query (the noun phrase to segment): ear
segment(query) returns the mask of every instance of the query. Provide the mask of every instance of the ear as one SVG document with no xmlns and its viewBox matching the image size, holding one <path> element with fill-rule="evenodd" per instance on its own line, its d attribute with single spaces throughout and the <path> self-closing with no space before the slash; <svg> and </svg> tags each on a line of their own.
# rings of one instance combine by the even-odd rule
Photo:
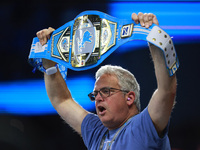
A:
<svg viewBox="0 0 200 150">
<path fill-rule="evenodd" d="M 126 99 L 127 103 L 130 107 L 134 102 L 135 98 L 135 92 L 131 91 L 128 93 L 127 92 Z"/>
</svg>

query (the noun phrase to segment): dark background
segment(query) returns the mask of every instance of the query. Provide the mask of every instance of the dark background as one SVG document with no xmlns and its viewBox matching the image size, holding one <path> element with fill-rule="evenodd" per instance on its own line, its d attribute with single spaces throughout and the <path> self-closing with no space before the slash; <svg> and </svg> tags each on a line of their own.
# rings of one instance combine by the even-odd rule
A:
<svg viewBox="0 0 200 150">
<path fill-rule="evenodd" d="M 40 79 L 44 76 L 39 72 L 32 74 L 32 68 L 27 62 L 27 60 L 32 40 L 38 30 L 45 28 L 52 27 L 57 28 L 70 20 L 74 19 L 76 15 L 85 10 L 99 10 L 107 13 L 107 1 L 59 1 L 61 0 L 53 1 L 28 1 L 23 0 L 19 1 L 1 1 L 0 4 L 1 31 L 0 41 L 1 51 L 0 58 L 1 65 L 0 74 L 0 82 L 33 79 Z M 200 53 L 199 49 L 200 43 L 196 42 L 192 43 L 175 43 L 175 45 L 181 65 L 177 73 L 178 84 L 177 99 L 177 103 L 172 114 L 169 132 L 169 136 L 172 148 L 180 150 L 200 150 L 200 107 L 199 94 L 199 59 Z M 82 149 L 80 150 L 86 149 L 79 135 L 72 130 L 58 115 L 25 116 L 20 115 L 0 114 L 0 150 L 42 150 L 46 149 L 50 150 L 65 149 L 71 150 Z M 155 77 L 152 63 L 147 46 L 146 45 L 133 52 L 129 51 L 126 53 L 120 53 L 120 48 L 101 64 L 107 64 L 120 65 L 130 70 L 136 77 L 141 87 L 141 99 L 142 109 L 146 107 L 151 96 L 156 87 Z M 69 70 L 69 76 L 78 76 L 78 73 Z M 97 68 L 91 69 L 90 74 L 94 74 Z M 89 72 L 82 72 L 83 75 Z"/>
</svg>

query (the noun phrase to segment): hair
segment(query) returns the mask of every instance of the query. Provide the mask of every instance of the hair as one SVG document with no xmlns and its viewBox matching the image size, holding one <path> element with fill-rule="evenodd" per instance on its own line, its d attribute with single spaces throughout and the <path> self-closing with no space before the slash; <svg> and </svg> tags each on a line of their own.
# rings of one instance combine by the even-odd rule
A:
<svg viewBox="0 0 200 150">
<path fill-rule="evenodd" d="M 95 76 L 96 80 L 104 74 L 116 75 L 115 76 L 117 77 L 119 86 L 122 90 L 133 91 L 135 92 L 135 97 L 136 95 L 134 102 L 135 103 L 138 110 L 140 113 L 141 108 L 140 103 L 140 87 L 135 77 L 132 73 L 125 69 L 119 66 L 118 66 L 107 65 L 103 66 L 97 71 Z"/>
</svg>

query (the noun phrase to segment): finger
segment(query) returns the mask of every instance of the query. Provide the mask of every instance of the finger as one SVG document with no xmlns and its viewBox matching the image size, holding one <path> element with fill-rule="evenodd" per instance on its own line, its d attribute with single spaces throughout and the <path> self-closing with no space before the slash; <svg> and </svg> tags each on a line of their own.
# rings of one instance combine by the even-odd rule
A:
<svg viewBox="0 0 200 150">
<path fill-rule="evenodd" d="M 41 35 L 42 30 L 41 30 L 36 33 L 36 34 L 39 39 L 43 38 L 42 37 L 42 33 Z"/>
<path fill-rule="evenodd" d="M 132 13 L 132 18 L 137 25 L 139 23 L 139 19 L 137 14 L 136 13 Z"/>
<path fill-rule="evenodd" d="M 54 30 L 55 32 L 55 29 L 51 27 L 49 27 L 47 32 L 46 35 L 47 33 L 47 38 L 50 39 L 51 34 Z"/>
<path fill-rule="evenodd" d="M 151 13 L 148 13 L 148 18 L 149 22 L 151 20 L 153 20 L 153 16 L 155 16 Z"/>
<path fill-rule="evenodd" d="M 36 34 L 41 44 L 42 46 L 43 44 L 43 40 L 42 33 L 42 29 L 40 32 L 39 30 Z"/>
<path fill-rule="evenodd" d="M 145 26 L 145 28 L 149 28 L 153 23 L 153 16 L 155 16 L 151 13 L 147 13 L 149 14 L 145 13 L 143 17 Z"/>
<path fill-rule="evenodd" d="M 42 45 L 46 44 L 47 40 L 47 36 L 46 35 L 47 29 L 44 29 L 36 33 L 37 37 L 38 37 L 41 44 Z"/>
<path fill-rule="evenodd" d="M 146 13 L 144 13 L 143 16 L 144 23 L 149 21 L 148 14 Z"/>
<path fill-rule="evenodd" d="M 149 21 L 149 25 L 150 27 L 153 23 L 153 16 L 155 16 L 151 13 L 149 13 L 148 16 Z"/>
<path fill-rule="evenodd" d="M 145 12 L 143 16 L 144 24 L 145 28 L 149 28 L 149 15 L 146 13 Z"/>
<path fill-rule="evenodd" d="M 51 33 L 56 29 L 54 29 L 51 27 L 47 28 L 49 29 L 44 29 L 36 33 L 37 37 L 38 37 L 41 44 L 42 45 L 46 44 L 48 39 L 50 39 L 50 37 Z"/>
<path fill-rule="evenodd" d="M 140 12 L 138 14 L 139 21 L 141 25 L 141 26 L 145 26 L 143 16 L 144 18 L 144 14 Z"/>
<path fill-rule="evenodd" d="M 154 14 L 153 17 L 153 23 L 157 25 L 159 25 L 159 23 L 157 18 Z"/>
<path fill-rule="evenodd" d="M 48 29 L 51 34 L 53 31 L 55 31 L 55 29 L 51 27 L 48 28 Z"/>
<path fill-rule="evenodd" d="M 153 23 L 153 21 L 152 20 L 148 22 L 149 28 Z"/>
</svg>

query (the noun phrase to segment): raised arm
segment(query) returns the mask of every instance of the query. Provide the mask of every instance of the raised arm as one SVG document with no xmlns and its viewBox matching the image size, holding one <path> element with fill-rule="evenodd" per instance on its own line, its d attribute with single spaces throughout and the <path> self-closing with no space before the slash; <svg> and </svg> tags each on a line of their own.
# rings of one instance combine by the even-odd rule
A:
<svg viewBox="0 0 200 150">
<path fill-rule="evenodd" d="M 155 92 L 153 94 L 148 106 L 148 110 L 151 118 L 157 131 L 160 137 L 161 136 L 162 136 L 163 131 L 166 127 L 168 123 L 173 107 L 175 100 L 177 83 L 176 81 L 176 77 L 174 74 L 171 78 L 169 75 L 166 68 L 165 63 L 164 57 L 162 51 L 157 47 L 151 44 L 149 44 L 150 50 L 154 65 L 156 78 L 157 82 L 157 88 Z M 137 21 L 141 23 L 141 25 L 147 28 L 153 24 L 151 23 L 154 23 L 158 25 L 158 21 L 155 15 L 151 14 L 147 14 L 139 13 L 138 15 L 134 14 L 132 14 L 132 18 Z"/>
<path fill-rule="evenodd" d="M 155 46 L 150 44 L 150 49 L 152 57 L 154 64 L 155 72 L 157 83 L 157 88 L 152 97 L 149 103 L 148 110 L 154 124 L 159 135 L 161 136 L 163 131 L 167 125 L 170 118 L 171 113 L 175 102 L 176 90 L 177 84 L 176 80 L 176 76 L 174 74 L 171 78 L 169 75 L 166 68 L 164 59 L 163 54 L 159 48 Z"/>
<path fill-rule="evenodd" d="M 46 88 L 48 96 L 53 106 L 57 111 L 60 116 L 75 130 L 80 134 L 81 134 L 81 124 L 84 118 L 84 117 L 89 113 L 85 110 L 79 105 L 74 101 L 68 88 L 66 84 L 59 71 L 57 71 L 57 73 L 50 75 L 46 75 L 48 74 L 44 73 L 45 83 Z M 54 30 L 53 28 L 49 28 L 47 29 L 42 30 L 38 32 L 37 31 L 37 36 L 39 39 L 41 44 L 44 45 L 47 41 L 50 36 L 50 35 Z M 56 63 L 52 61 L 44 59 L 43 60 L 43 65 L 45 69 L 55 66 Z"/>
</svg>

